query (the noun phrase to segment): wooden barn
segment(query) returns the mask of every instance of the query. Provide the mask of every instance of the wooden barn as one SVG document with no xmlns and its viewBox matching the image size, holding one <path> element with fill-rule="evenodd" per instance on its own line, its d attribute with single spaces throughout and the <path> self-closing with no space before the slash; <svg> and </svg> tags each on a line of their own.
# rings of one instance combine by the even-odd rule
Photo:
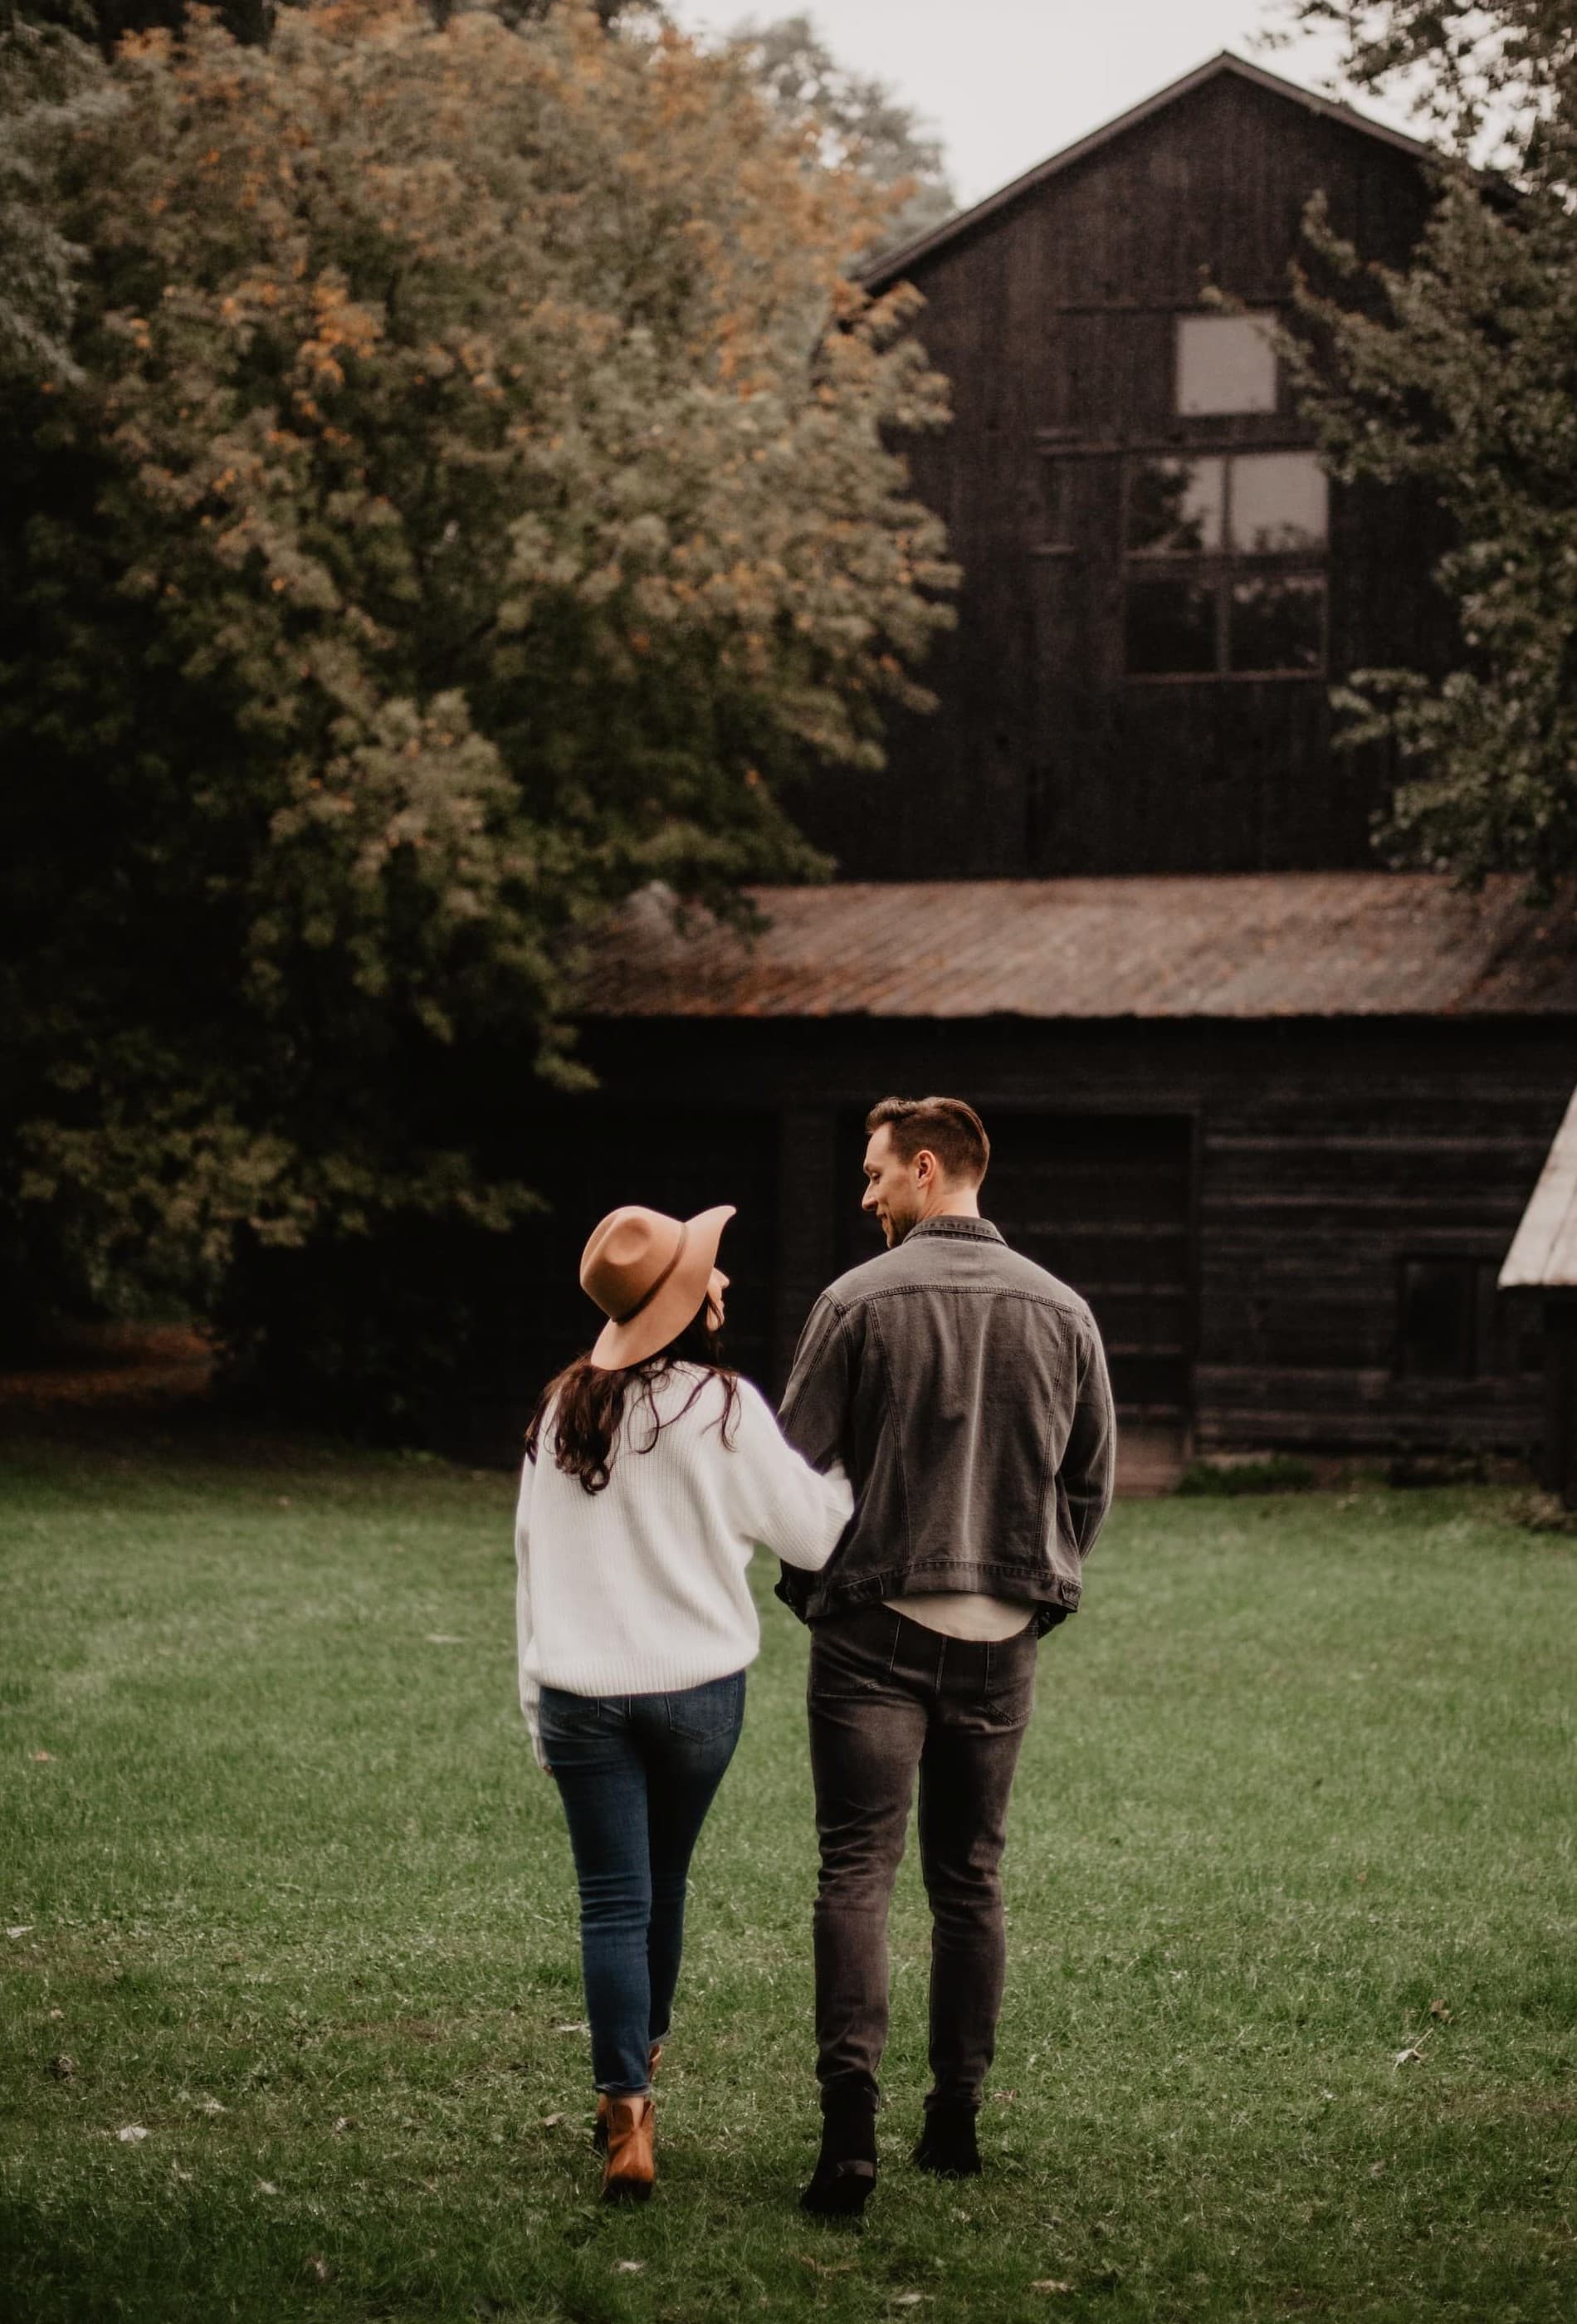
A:
<svg viewBox="0 0 1577 2324">
<path fill-rule="evenodd" d="M 602 944 L 586 991 L 585 1048 L 603 1093 L 521 1121 L 534 1156 L 554 1156 L 555 1218 L 521 1240 L 509 1340 L 494 1350 L 498 1406 L 475 1414 L 479 1434 L 513 1430 L 521 1397 L 585 1336 L 573 1263 L 588 1224 L 615 1200 L 739 1204 L 728 1244 L 736 1359 L 769 1386 L 780 1381 L 802 1318 L 823 1281 L 872 1247 L 858 1211 L 862 1114 L 882 1093 L 950 1090 L 980 1107 L 996 1144 L 984 1205 L 1010 1238 L 1087 1294 L 1102 1325 L 1129 1431 L 1168 1447 L 1530 1448 L 1542 1427 L 1540 1315 L 1497 1278 L 1577 1075 L 1577 961 L 1505 881 L 1471 899 L 1431 877 L 1375 871 L 1369 834 L 1391 774 L 1383 756 L 1333 752 L 1329 688 L 1347 669 L 1449 656 L 1450 631 L 1427 584 L 1437 521 L 1405 494 L 1337 489 L 1322 471 L 1269 340 L 1313 193 L 1365 257 L 1404 262 L 1431 198 L 1424 147 L 1225 54 L 883 263 L 925 293 L 919 334 L 953 385 L 954 426 L 912 450 L 918 488 L 944 516 L 965 576 L 958 627 L 928 668 L 937 713 L 894 720 L 886 771 L 830 779 L 798 811 L 843 870 L 831 888 L 762 894 L 769 932 L 752 947 L 710 926 L 678 933 L 659 893 L 640 899 Z"/>
</svg>

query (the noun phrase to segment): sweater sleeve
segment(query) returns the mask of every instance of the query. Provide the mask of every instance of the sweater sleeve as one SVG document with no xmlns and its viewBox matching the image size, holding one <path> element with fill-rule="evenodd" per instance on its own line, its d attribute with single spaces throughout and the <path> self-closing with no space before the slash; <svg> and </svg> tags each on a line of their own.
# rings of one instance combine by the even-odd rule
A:
<svg viewBox="0 0 1577 2324">
<path fill-rule="evenodd" d="M 821 1474 L 786 1440 L 770 1406 L 752 1384 L 742 1380 L 739 1452 L 742 1456 L 739 1480 L 748 1499 L 742 1513 L 742 1527 L 758 1547 L 802 1570 L 817 1572 L 827 1563 L 853 1514 L 853 1494 L 843 1468 L 835 1463 Z"/>
<path fill-rule="evenodd" d="M 520 1703 L 539 1766 L 546 1766 L 540 1736 L 540 1687 L 537 1681 L 526 1674 L 525 1663 L 532 1634 L 531 1605 L 530 1582 L 530 1510 L 535 1471 L 533 1462 L 528 1458 L 523 1466 L 515 1524 L 517 1664 Z"/>
</svg>

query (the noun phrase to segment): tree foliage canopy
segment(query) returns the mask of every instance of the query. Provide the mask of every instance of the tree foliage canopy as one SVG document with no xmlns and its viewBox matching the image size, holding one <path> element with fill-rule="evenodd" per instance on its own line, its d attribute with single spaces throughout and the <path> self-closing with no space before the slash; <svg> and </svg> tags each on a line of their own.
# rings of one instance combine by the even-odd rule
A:
<svg viewBox="0 0 1577 2324">
<path fill-rule="evenodd" d="M 1450 153 L 1464 160 L 1487 136 L 1494 142 L 1491 154 L 1514 174 L 1550 170 L 1553 141 L 1571 138 L 1577 67 L 1577 14 L 1570 0 L 1284 0 L 1284 15 L 1301 31 L 1336 31 L 1344 43 L 1344 76 L 1354 87 L 1371 89 L 1399 80 Z"/>
<path fill-rule="evenodd" d="M 844 67 L 821 39 L 810 16 L 801 14 L 742 29 L 734 42 L 756 81 L 788 122 L 811 127 L 824 158 L 833 166 L 852 166 L 870 176 L 878 185 L 902 192 L 902 206 L 884 222 L 881 238 L 884 245 L 905 242 L 943 223 L 957 210 L 957 198 L 947 174 L 942 145 L 885 82 Z"/>
<path fill-rule="evenodd" d="M 75 304 L 76 270 L 82 254 L 68 240 L 51 198 L 53 157 L 77 125 L 86 124 L 115 99 L 94 55 L 67 27 L 32 22 L 15 9 L 0 5 L 0 377 L 72 372 L 69 343 Z"/>
<path fill-rule="evenodd" d="M 86 256 L 68 349 L 0 384 L 12 521 L 0 551 L 0 750 L 14 770 L 0 895 L 0 1071 L 21 1162 L 0 1193 L 14 1226 L 65 1249 L 101 1284 L 121 1264 L 222 1273 L 237 1248 L 366 1229 L 401 1213 L 502 1223 L 529 1194 L 481 1159 L 451 1102 L 456 1055 L 493 1056 L 494 1073 L 569 1073 L 562 1027 L 575 947 L 608 903 L 652 879 L 730 910 L 745 879 L 807 876 L 820 868 L 775 802 L 779 782 L 812 764 L 879 763 L 881 702 L 923 699 L 908 672 L 945 613 L 943 540 L 882 436 L 940 421 L 943 388 L 903 329 L 905 299 L 869 302 L 844 272 L 881 215 L 868 180 L 825 162 L 760 101 L 737 58 L 705 55 L 669 31 L 616 40 L 577 5 L 521 32 L 480 9 L 438 26 L 412 0 L 345 0 L 281 15 L 268 46 L 239 46 L 208 14 L 123 44 L 103 103 L 49 143 L 52 221 Z"/>
<path fill-rule="evenodd" d="M 1314 237 L 1342 279 L 1333 295 L 1302 295 L 1298 383 L 1333 469 L 1344 478 L 1419 479 L 1450 514 L 1456 537 L 1436 576 L 1459 614 L 1462 656 L 1450 672 L 1360 671 L 1343 695 L 1353 738 L 1392 736 L 1407 767 L 1385 837 L 1395 854 L 1477 880 L 1494 869 L 1524 872 L 1538 893 L 1577 869 L 1577 14 L 1567 0 L 1292 0 L 1290 14 L 1305 26 L 1338 24 L 1347 35 L 1348 77 L 1370 88 L 1397 74 L 1440 133 L 1445 151 L 1438 204 L 1408 272 L 1363 269 L 1316 217 Z M 1470 156 L 1491 139 L 1501 171 L 1486 182 Z"/>
</svg>

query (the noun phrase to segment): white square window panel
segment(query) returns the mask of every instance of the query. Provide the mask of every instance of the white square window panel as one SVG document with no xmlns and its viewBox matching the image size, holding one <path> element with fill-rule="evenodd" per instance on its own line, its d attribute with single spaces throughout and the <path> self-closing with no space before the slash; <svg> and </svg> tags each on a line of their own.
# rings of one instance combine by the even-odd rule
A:
<svg viewBox="0 0 1577 2324">
<path fill-rule="evenodd" d="M 1276 318 L 1267 312 L 1242 316 L 1192 315 L 1178 318 L 1176 363 L 1178 411 L 1185 416 L 1274 412 L 1277 407 L 1277 359 L 1271 337 Z"/>
<path fill-rule="evenodd" d="M 1323 549 L 1328 539 L 1328 478 L 1314 455 L 1301 452 L 1240 455 L 1231 460 L 1230 526 L 1232 549 L 1240 554 L 1271 554 Z"/>
</svg>

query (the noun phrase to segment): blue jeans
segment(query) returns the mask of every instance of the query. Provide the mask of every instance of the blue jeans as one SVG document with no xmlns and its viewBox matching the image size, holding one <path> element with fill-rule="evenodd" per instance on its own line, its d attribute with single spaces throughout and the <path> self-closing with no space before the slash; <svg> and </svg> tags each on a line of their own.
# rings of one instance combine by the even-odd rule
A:
<svg viewBox="0 0 1577 2324">
<path fill-rule="evenodd" d="M 746 1673 L 742 1671 L 682 1691 L 595 1699 L 545 1686 L 540 1695 L 540 1736 L 564 1804 L 579 1888 L 583 1973 L 595 2086 L 612 2095 L 640 2094 L 649 2088 L 649 2046 L 666 2036 L 680 1965 L 687 1868 L 700 1830 L 737 1744 L 743 1716 Z"/>
</svg>

